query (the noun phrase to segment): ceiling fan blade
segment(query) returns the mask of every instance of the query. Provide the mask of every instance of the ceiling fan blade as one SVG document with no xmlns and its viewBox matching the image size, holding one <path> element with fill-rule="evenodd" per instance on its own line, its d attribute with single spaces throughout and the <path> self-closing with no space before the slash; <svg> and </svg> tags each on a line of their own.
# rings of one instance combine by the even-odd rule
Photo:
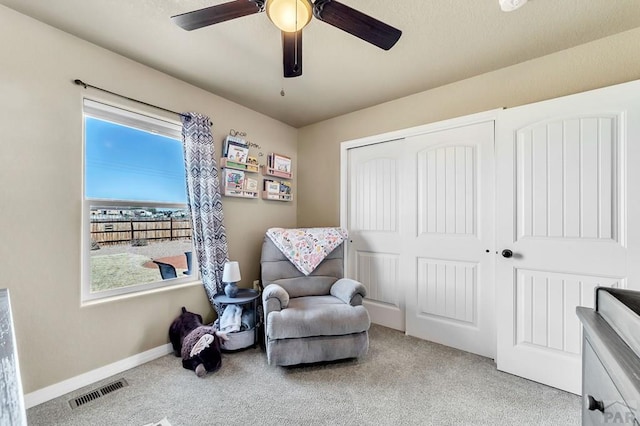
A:
<svg viewBox="0 0 640 426">
<path fill-rule="evenodd" d="M 302 76 L 302 30 L 295 32 L 282 32 L 283 56 L 284 77 L 287 78 Z"/>
<path fill-rule="evenodd" d="M 257 13 L 263 11 L 264 0 L 237 0 L 233 1 L 170 17 L 172 21 L 183 29 L 190 31 L 229 20 Z"/>
<path fill-rule="evenodd" d="M 343 4 L 333 0 L 316 0 L 314 4 L 314 16 L 318 19 L 360 38 L 385 50 L 389 50 L 400 38 L 402 31 Z"/>
</svg>

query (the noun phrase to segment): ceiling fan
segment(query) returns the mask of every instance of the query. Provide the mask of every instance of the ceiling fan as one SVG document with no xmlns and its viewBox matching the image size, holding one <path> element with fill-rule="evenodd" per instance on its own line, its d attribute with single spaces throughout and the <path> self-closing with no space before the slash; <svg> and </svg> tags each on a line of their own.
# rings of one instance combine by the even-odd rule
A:
<svg viewBox="0 0 640 426">
<path fill-rule="evenodd" d="M 387 50 L 394 46 L 402 34 L 400 30 L 334 0 L 315 0 L 312 4 L 311 0 L 236 0 L 170 17 L 172 21 L 185 30 L 192 30 L 253 14 L 266 11 L 269 18 L 282 32 L 284 77 L 297 77 L 302 75 L 302 30 L 310 21 L 312 14 L 317 19 L 353 35 L 382 49 Z"/>
</svg>

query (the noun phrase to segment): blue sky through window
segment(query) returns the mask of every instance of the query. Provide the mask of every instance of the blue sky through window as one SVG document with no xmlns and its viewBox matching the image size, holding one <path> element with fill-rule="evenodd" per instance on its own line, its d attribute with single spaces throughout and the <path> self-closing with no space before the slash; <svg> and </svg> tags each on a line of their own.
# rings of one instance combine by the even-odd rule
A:
<svg viewBox="0 0 640 426">
<path fill-rule="evenodd" d="M 152 201 L 172 203 L 186 203 L 184 156 L 181 141 L 174 139 L 91 117 L 85 117 L 86 144 L 85 159 L 85 198 L 131 201 Z"/>
</svg>

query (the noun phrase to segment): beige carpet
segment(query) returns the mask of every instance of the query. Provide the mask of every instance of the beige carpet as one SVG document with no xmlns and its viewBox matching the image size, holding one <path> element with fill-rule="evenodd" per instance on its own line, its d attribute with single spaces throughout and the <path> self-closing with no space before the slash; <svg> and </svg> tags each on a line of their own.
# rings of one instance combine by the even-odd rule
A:
<svg viewBox="0 0 640 426">
<path fill-rule="evenodd" d="M 224 355 L 222 370 L 201 380 L 193 372 L 182 368 L 180 359 L 169 355 L 106 380 L 101 385 L 123 376 L 129 386 L 72 410 L 67 401 L 93 388 L 89 387 L 30 409 L 27 413 L 29 425 L 126 425 L 141 426 L 165 417 L 173 426 L 210 425 L 410 425 L 580 425 L 580 397 L 497 371 L 492 360 L 406 336 L 402 333 L 379 326 L 371 326 L 369 354 L 361 359 L 320 365 L 286 368 L 267 366 L 265 354 L 256 348 Z"/>
<path fill-rule="evenodd" d="M 158 422 L 154 423 L 150 423 L 143 426 L 172 426 L 166 418 L 164 418 Z"/>
</svg>

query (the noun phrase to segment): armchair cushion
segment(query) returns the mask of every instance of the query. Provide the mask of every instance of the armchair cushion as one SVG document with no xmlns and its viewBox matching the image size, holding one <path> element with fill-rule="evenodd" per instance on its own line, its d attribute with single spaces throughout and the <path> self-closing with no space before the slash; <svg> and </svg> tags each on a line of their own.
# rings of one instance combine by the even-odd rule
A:
<svg viewBox="0 0 640 426">
<path fill-rule="evenodd" d="M 335 277 L 325 276 L 308 276 L 306 277 L 300 277 L 284 278 L 270 281 L 270 283 L 276 284 L 286 291 L 290 298 L 305 296 L 320 295 L 325 295 L 329 294 L 331 286 L 335 283 L 336 279 Z"/>
<path fill-rule="evenodd" d="M 334 283 L 330 290 L 330 294 L 338 298 L 344 302 L 353 306 L 362 305 L 362 300 L 366 295 L 366 288 L 362 283 L 348 278 L 342 278 Z"/>
<path fill-rule="evenodd" d="M 345 335 L 363 332 L 369 330 L 370 322 L 368 313 L 363 306 L 352 306 L 333 296 L 328 295 L 324 296 L 313 296 L 292 298 L 287 308 L 280 311 L 270 312 L 266 320 L 267 327 L 266 332 L 269 339 L 284 339 L 301 338 L 315 336 L 328 336 Z"/>
</svg>

